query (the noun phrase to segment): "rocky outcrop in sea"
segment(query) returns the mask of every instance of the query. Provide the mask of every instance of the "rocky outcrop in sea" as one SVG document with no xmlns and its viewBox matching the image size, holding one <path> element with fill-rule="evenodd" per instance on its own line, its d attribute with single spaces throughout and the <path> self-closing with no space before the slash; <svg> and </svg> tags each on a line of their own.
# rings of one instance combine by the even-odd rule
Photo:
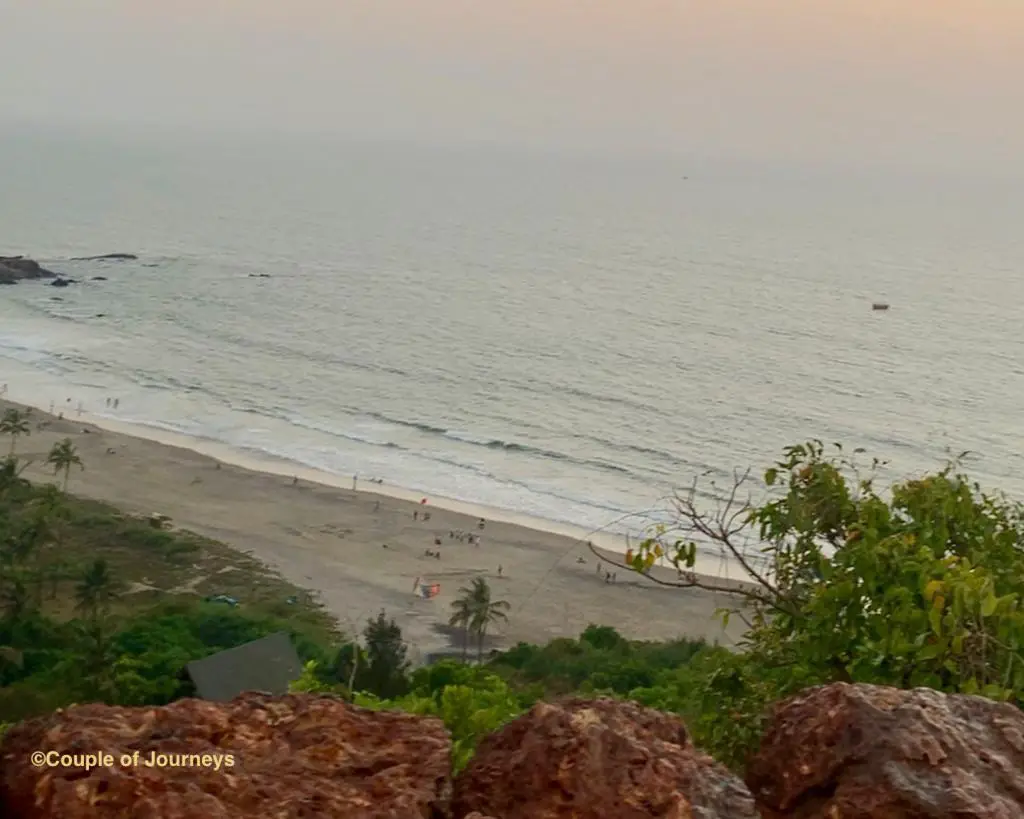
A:
<svg viewBox="0 0 1024 819">
<path fill-rule="evenodd" d="M 44 268 L 37 261 L 21 256 L 4 257 L 0 255 L 0 284 L 14 284 L 22 280 L 49 279 L 57 278 L 57 274 Z"/>
</svg>

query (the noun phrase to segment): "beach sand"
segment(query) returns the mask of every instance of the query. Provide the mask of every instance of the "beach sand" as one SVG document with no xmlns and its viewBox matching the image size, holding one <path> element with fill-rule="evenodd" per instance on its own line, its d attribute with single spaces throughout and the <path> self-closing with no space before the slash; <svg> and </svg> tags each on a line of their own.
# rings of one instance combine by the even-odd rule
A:
<svg viewBox="0 0 1024 819">
<path fill-rule="evenodd" d="M 555 637 L 576 637 L 589 623 L 611 625 L 633 640 L 702 637 L 731 646 L 741 633 L 736 620 L 724 630 L 714 611 L 735 601 L 731 595 L 664 587 L 618 568 L 616 583 L 607 583 L 585 541 L 558 531 L 546 531 L 498 519 L 479 507 L 442 508 L 434 497 L 422 506 L 413 493 L 360 480 L 354 492 L 351 481 L 285 462 L 256 461 L 225 446 L 77 413 L 70 405 L 63 420 L 33 408 L 31 436 L 18 439 L 18 456 L 31 461 L 24 475 L 35 481 L 57 481 L 44 459 L 55 441 L 71 438 L 86 467 L 72 472 L 68 491 L 117 506 L 125 512 L 169 515 L 173 525 L 221 541 L 266 563 L 294 584 L 313 590 L 346 631 L 360 631 L 367 619 L 383 609 L 398 622 L 416 660 L 451 650 L 460 641 L 447 626 L 450 604 L 473 577 L 486 576 L 495 597 L 510 602 L 509 623 L 498 630 L 486 647 L 504 648 L 519 641 L 544 642 Z M 439 596 L 424 600 L 413 592 L 416 579 L 441 586 Z M 457 530 L 482 536 L 478 547 L 449 537 Z M 430 521 L 414 520 L 414 512 L 431 511 Z M 426 550 L 440 551 L 441 559 L 425 556 Z M 486 517 L 485 529 L 478 530 L 479 517 Z M 0 408 L 23 405 L 0 401 Z"/>
</svg>

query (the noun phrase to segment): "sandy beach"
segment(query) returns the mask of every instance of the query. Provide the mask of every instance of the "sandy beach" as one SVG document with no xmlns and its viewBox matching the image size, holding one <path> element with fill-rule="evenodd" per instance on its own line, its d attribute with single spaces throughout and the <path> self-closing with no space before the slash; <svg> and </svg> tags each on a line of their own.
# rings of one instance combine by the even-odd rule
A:
<svg viewBox="0 0 1024 819">
<path fill-rule="evenodd" d="M 410 492 L 360 479 L 354 492 L 348 480 L 280 461 L 257 460 L 224 446 L 78 413 L 69 406 L 64 420 L 33 408 L 31 435 L 18 441 L 18 456 L 31 461 L 24 475 L 33 480 L 56 480 L 44 460 L 53 442 L 70 437 L 79 451 L 86 470 L 72 472 L 69 491 L 109 503 L 131 513 L 168 515 L 175 525 L 224 542 L 263 561 L 294 583 L 318 593 L 323 603 L 347 630 L 360 630 L 365 620 L 384 608 L 401 626 L 415 660 L 450 649 L 452 640 L 447 624 L 449 606 L 460 588 L 476 576 L 486 576 L 498 598 L 510 602 L 509 623 L 490 642 L 493 647 L 577 636 L 590 622 L 611 625 L 633 639 L 664 639 L 686 635 L 732 644 L 739 634 L 735 621 L 724 631 L 714 611 L 732 601 L 729 595 L 663 587 L 618 569 L 616 582 L 609 584 L 585 540 L 570 533 L 526 527 L 490 510 L 428 498 L 425 506 Z M 440 585 L 440 594 L 428 600 L 414 594 L 416 579 Z M 479 535 L 478 545 L 450 536 L 453 531 Z M 0 408 L 23 405 L 0 400 Z"/>
</svg>

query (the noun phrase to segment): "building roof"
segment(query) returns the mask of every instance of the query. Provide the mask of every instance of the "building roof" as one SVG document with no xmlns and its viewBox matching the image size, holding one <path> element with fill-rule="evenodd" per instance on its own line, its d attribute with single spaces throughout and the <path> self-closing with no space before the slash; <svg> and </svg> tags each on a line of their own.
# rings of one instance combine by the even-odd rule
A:
<svg viewBox="0 0 1024 819">
<path fill-rule="evenodd" d="M 289 684 L 301 675 L 302 665 L 288 634 L 281 632 L 212 655 L 188 664 L 187 669 L 200 698 L 212 701 L 228 701 L 245 691 L 255 691 L 277 694 L 287 693 Z"/>
</svg>

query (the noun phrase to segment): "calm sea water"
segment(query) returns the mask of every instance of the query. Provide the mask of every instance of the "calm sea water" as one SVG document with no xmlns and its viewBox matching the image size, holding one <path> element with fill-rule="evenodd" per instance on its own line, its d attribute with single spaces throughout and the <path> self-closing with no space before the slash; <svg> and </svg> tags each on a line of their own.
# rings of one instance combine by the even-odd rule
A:
<svg viewBox="0 0 1024 819">
<path fill-rule="evenodd" d="M 68 396 L 103 414 L 106 395 L 121 398 L 115 416 L 274 454 L 343 475 L 378 476 L 395 485 L 594 527 L 652 506 L 697 473 L 766 465 L 786 444 L 812 437 L 866 447 L 902 474 L 933 468 L 951 451 L 974 450 L 971 469 L 984 483 L 1024 496 L 1021 442 L 1024 431 L 1024 338 L 1018 314 L 1024 299 L 1024 190 L 1008 181 L 875 175 L 678 161 L 570 159 L 478 149 L 467 151 L 389 146 L 182 143 L 7 135 L 0 138 L 0 253 L 26 253 L 75 278 L 109 277 L 60 290 L 32 282 L 0 289 L 0 380 L 11 383 L 11 396 L 43 403 Z M 138 263 L 72 262 L 69 257 L 117 251 L 138 253 Z M 889 312 L 872 312 L 873 300 L 892 303 Z"/>
</svg>

